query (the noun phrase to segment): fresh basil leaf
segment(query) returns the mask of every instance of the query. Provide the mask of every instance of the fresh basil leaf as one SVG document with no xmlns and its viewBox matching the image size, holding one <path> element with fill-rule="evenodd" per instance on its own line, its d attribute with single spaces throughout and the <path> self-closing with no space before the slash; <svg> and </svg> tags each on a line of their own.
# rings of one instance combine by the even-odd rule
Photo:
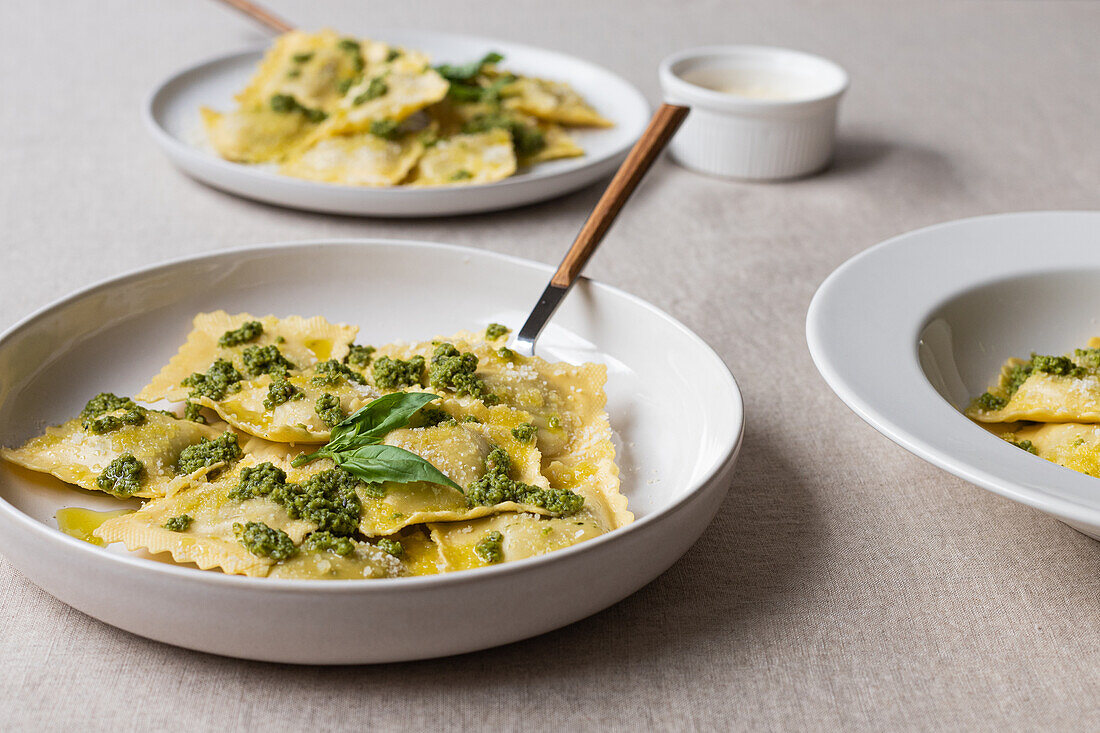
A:
<svg viewBox="0 0 1100 733">
<path fill-rule="evenodd" d="M 450 81 L 467 81 L 478 75 L 484 65 L 497 63 L 503 60 L 503 56 L 496 52 L 490 52 L 481 59 L 463 64 L 455 65 L 445 64 L 435 67 L 435 70 L 442 76 Z"/>
<path fill-rule="evenodd" d="M 384 482 L 407 483 L 421 481 L 439 484 L 454 488 L 461 492 L 462 488 L 422 457 L 398 447 L 387 445 L 364 445 L 354 450 L 337 453 L 331 456 L 339 466 L 366 483 L 371 484 Z"/>
<path fill-rule="evenodd" d="M 433 393 L 405 392 L 396 392 L 376 399 L 364 406 L 332 428 L 329 443 L 322 449 L 329 453 L 351 450 L 363 445 L 380 443 L 390 431 L 406 426 L 412 416 L 428 403 L 441 398 Z"/>
</svg>

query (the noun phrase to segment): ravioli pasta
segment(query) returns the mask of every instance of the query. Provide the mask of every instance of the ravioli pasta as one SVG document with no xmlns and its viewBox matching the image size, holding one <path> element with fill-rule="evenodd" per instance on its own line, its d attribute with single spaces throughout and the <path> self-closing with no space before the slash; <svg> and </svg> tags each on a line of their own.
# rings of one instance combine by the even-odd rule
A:
<svg viewBox="0 0 1100 733">
<path fill-rule="evenodd" d="M 505 328 L 494 323 L 484 332 L 374 346 L 355 343 L 358 328 L 322 319 L 215 311 L 196 315 L 177 352 L 134 398 L 105 393 L 93 397 L 76 417 L 0 455 L 11 462 L 85 489 L 145 500 L 138 511 L 104 514 L 91 530 L 82 524 L 81 537 L 99 544 L 119 542 L 129 550 L 162 553 L 205 570 L 259 577 L 314 579 L 374 579 L 465 570 L 532 557 L 571 546 L 633 521 L 621 492 L 605 404 L 603 365 L 554 363 L 520 356 L 504 347 Z M 370 64 L 388 56 L 371 48 Z"/>
<path fill-rule="evenodd" d="M 425 54 L 376 41 L 340 35 L 330 29 L 312 33 L 294 30 L 275 39 L 246 88 L 235 97 L 236 108 L 225 112 L 203 107 L 200 111 L 209 143 L 222 158 L 239 163 L 268 165 L 289 176 L 330 183 L 366 186 L 420 186 L 465 185 L 498 181 L 537 163 L 585 154 L 566 128 L 599 128 L 613 125 L 567 83 L 517 75 L 497 67 L 502 58 L 496 53 L 460 65 L 434 65 Z"/>
<path fill-rule="evenodd" d="M 975 399 L 966 411 L 967 415 L 1001 438 L 1039 457 L 1082 473 L 1100 477 L 1100 338 L 1091 338 L 1085 347 L 1064 355 L 1048 355 L 1032 354 L 1029 359 L 1010 358 L 1005 362 L 997 378 L 987 391 Z"/>
</svg>

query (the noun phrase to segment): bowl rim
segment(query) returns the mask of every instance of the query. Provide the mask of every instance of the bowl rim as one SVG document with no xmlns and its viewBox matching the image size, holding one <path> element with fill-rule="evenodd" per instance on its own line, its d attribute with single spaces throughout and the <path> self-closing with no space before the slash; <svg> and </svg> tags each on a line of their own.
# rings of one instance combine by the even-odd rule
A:
<svg viewBox="0 0 1100 733">
<path fill-rule="evenodd" d="M 494 566 L 423 576 L 373 579 L 369 582 L 359 579 L 305 579 L 255 578 L 187 567 L 114 552 L 67 535 L 25 514 L 0 495 L 0 519 L 6 518 L 46 542 L 60 541 L 81 552 L 87 552 L 90 561 L 101 558 L 120 567 L 129 567 L 187 581 L 253 590 L 307 593 L 383 593 L 403 589 L 426 589 L 507 575 L 544 565 L 565 562 L 579 554 L 593 552 L 607 543 L 641 531 L 679 512 L 702 495 L 713 479 L 737 458 L 744 436 L 745 421 L 744 404 L 739 386 L 722 357 L 699 336 L 681 322 L 649 302 L 618 288 L 581 276 L 589 286 L 622 299 L 664 321 L 692 341 L 720 366 L 718 373 L 726 383 L 727 395 L 737 418 L 725 450 L 705 468 L 676 501 L 625 526 L 575 545 L 541 555 Z M 276 254 L 286 250 L 320 248 L 336 245 L 361 245 L 402 248 L 439 249 L 471 257 L 482 257 L 543 272 L 549 277 L 554 268 L 549 265 L 520 257 L 472 247 L 420 240 L 406 240 L 390 238 L 348 237 L 295 240 L 225 248 L 170 259 L 126 271 L 120 275 L 100 279 L 69 294 L 47 303 L 0 332 L 0 350 L 16 334 L 59 309 L 102 291 L 169 271 L 176 267 L 200 261 L 248 255 Z"/>
<path fill-rule="evenodd" d="M 398 200 L 423 197 L 425 188 L 390 186 L 375 187 L 307 180 L 227 160 L 177 138 L 162 124 L 157 113 L 158 105 L 168 90 L 186 77 L 216 66 L 266 51 L 271 43 L 248 45 L 237 50 L 211 55 L 190 64 L 160 79 L 142 100 L 140 112 L 143 123 L 149 133 L 162 148 L 176 155 L 214 166 L 216 170 L 229 173 L 247 172 L 263 181 L 284 185 L 295 191 L 368 192 L 374 196 Z M 492 46 L 506 46 L 558 57 L 573 63 L 580 63 L 606 74 L 631 91 L 636 100 L 648 112 L 651 106 L 639 89 L 620 75 L 605 67 L 578 56 L 529 44 L 469 34 L 409 28 L 381 28 L 370 31 L 383 41 L 387 35 L 415 34 L 424 37 L 467 41 Z M 641 121 L 634 132 L 628 129 L 623 142 L 602 154 L 594 156 L 587 154 L 575 160 L 584 162 L 576 168 L 533 176 L 517 175 L 498 181 L 458 187 L 430 187 L 429 191 L 445 190 L 467 196 L 472 194 L 463 192 L 482 192 L 514 187 L 600 165 L 626 154 L 644 129 L 645 121 Z M 625 123 L 612 119 L 618 126 Z"/>
<path fill-rule="evenodd" d="M 920 335 L 945 304 L 967 292 L 1013 277 L 1075 271 L 1084 266 L 1100 270 L 1100 250 L 1079 247 L 1062 239 L 1044 240 L 1043 263 L 1027 257 L 1036 248 L 1026 237 L 1053 230 L 1054 222 L 1078 219 L 1092 232 L 1100 231 L 1100 210 L 1017 212 L 985 215 L 940 223 L 894 236 L 846 260 L 828 276 L 815 293 L 807 312 L 806 337 L 811 356 L 824 381 L 853 412 L 883 435 L 920 458 L 975 485 L 1071 522 L 1100 527 L 1100 486 L 1097 479 L 1047 461 L 1039 461 L 976 425 L 934 388 L 918 359 Z M 1020 239 L 1003 238 L 996 241 L 997 257 L 985 259 L 980 276 L 942 268 L 942 263 L 961 261 L 958 244 L 942 237 L 945 231 L 977 236 L 1008 224 Z M 922 287 L 894 288 L 871 308 L 866 308 L 866 296 L 873 291 L 867 273 L 868 268 L 879 268 L 878 278 L 910 278 L 924 268 Z M 859 375 L 890 365 L 896 386 L 889 406 Z M 873 334 L 872 343 L 853 352 L 852 342 L 843 335 L 844 330 Z M 856 367 L 851 353 L 858 353 L 868 366 Z M 916 292 L 908 304 L 897 305 L 897 298 Z M 839 313 L 851 318 L 843 328 L 837 322 Z M 865 303 L 861 313 L 855 305 L 860 298 Z M 1092 502 L 1079 497 L 1094 495 Z"/>
<path fill-rule="evenodd" d="M 658 67 L 659 81 L 666 94 L 681 96 L 691 103 L 710 110 L 729 112 L 775 113 L 812 110 L 835 102 L 845 93 L 850 83 L 849 75 L 839 64 L 822 56 L 793 49 L 774 46 L 730 44 L 700 46 L 682 50 L 663 58 Z M 835 76 L 835 81 L 814 94 L 788 99 L 767 99 L 740 97 L 706 88 L 683 79 L 677 67 L 687 62 L 711 59 L 756 57 L 763 59 L 786 59 L 810 66 L 816 66 L 826 73 Z"/>
</svg>

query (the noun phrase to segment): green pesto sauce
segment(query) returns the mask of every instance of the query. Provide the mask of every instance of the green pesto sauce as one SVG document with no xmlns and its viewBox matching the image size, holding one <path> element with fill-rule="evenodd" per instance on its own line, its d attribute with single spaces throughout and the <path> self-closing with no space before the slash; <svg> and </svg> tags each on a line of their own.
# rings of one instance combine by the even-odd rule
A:
<svg viewBox="0 0 1100 733">
<path fill-rule="evenodd" d="M 236 370 L 231 361 L 219 358 L 210 366 L 205 374 L 197 372 L 184 379 L 180 384 L 190 387 L 189 397 L 204 396 L 216 401 L 224 398 L 227 393 L 239 391 L 243 376 Z"/>
<path fill-rule="evenodd" d="M 490 323 L 485 330 L 485 336 L 487 340 L 494 341 L 507 335 L 511 331 L 505 326 L 498 323 Z"/>
<path fill-rule="evenodd" d="M 507 453 L 498 447 L 493 449 L 485 459 L 485 474 L 469 486 L 466 491 L 467 501 L 470 506 L 492 506 L 508 501 L 540 507 L 555 514 L 564 515 L 572 514 L 580 510 L 584 502 L 584 498 L 571 491 L 563 489 L 544 489 L 523 483 L 510 478 L 511 462 Z"/>
<path fill-rule="evenodd" d="M 454 391 L 458 396 L 469 395 L 481 400 L 488 405 L 496 404 L 499 400 L 489 392 L 484 383 L 475 373 L 478 363 L 478 357 L 471 352 L 462 353 L 450 343 L 441 343 L 435 348 L 428 372 L 428 382 L 433 389 Z"/>
<path fill-rule="evenodd" d="M 367 368 L 370 364 L 374 353 L 376 351 L 375 347 L 367 345 L 352 345 L 344 359 L 344 363 L 362 370 Z"/>
<path fill-rule="evenodd" d="M 247 321 L 238 328 L 226 331 L 218 340 L 218 346 L 226 348 L 233 347 L 256 340 L 263 334 L 264 330 L 262 323 L 258 321 Z"/>
<path fill-rule="evenodd" d="M 302 399 L 304 395 L 297 387 L 280 375 L 273 378 L 268 388 L 267 394 L 263 402 L 263 406 L 268 410 L 272 410 L 279 405 L 283 404 L 292 400 Z"/>
<path fill-rule="evenodd" d="M 145 475 L 145 469 L 144 464 L 129 453 L 124 453 L 112 461 L 96 479 L 96 486 L 102 490 L 117 496 L 129 496 L 140 490 L 142 481 Z"/>
<path fill-rule="evenodd" d="M 283 374 L 296 367 L 286 359 L 277 346 L 271 344 L 264 346 L 251 346 L 246 348 L 242 354 L 243 365 L 247 374 L 254 377 L 264 374 Z"/>
<path fill-rule="evenodd" d="M 362 75 L 357 75 L 339 81 L 336 86 L 338 92 L 342 95 L 347 93 L 351 87 L 358 85 L 362 80 Z"/>
<path fill-rule="evenodd" d="M 292 69 L 287 72 L 286 77 L 289 79 L 293 79 L 297 78 L 301 76 L 301 69 Z"/>
<path fill-rule="evenodd" d="M 1030 440 L 1024 440 L 1022 441 L 1008 441 L 1013 445 L 1034 455 L 1038 455 L 1037 450 Z"/>
<path fill-rule="evenodd" d="M 189 446 L 181 452 L 176 467 L 177 474 L 184 475 L 192 473 L 204 467 L 212 466 L 220 462 L 230 463 L 240 458 L 242 454 L 236 434 L 227 432 L 221 436 L 212 440 L 202 438 L 200 443 Z"/>
<path fill-rule="evenodd" d="M 277 561 L 288 559 L 297 553 L 298 549 L 288 535 L 280 529 L 274 529 L 261 522 L 249 522 L 245 524 L 233 523 L 233 530 L 240 544 L 253 554 L 262 557 L 268 557 Z"/>
<path fill-rule="evenodd" d="M 343 38 L 338 43 L 338 48 L 352 55 L 352 65 L 354 70 L 358 72 L 363 70 L 365 63 L 362 53 L 360 43 L 354 39 L 350 38 Z"/>
<path fill-rule="evenodd" d="M 299 64 L 308 62 L 310 60 L 315 56 L 314 52 L 307 52 L 305 53 L 300 53 L 292 55 L 292 61 Z"/>
<path fill-rule="evenodd" d="M 986 392 L 977 398 L 976 405 L 981 409 L 987 411 L 995 411 L 1003 409 L 1007 404 L 1007 399 L 994 395 L 989 392 Z"/>
<path fill-rule="evenodd" d="M 1084 349 L 1076 349 L 1074 353 L 1074 361 L 1083 367 L 1093 370 L 1100 370 L 1100 348 L 1088 348 Z"/>
<path fill-rule="evenodd" d="M 374 361 L 372 367 L 372 373 L 375 384 L 379 389 L 392 390 L 408 386 L 420 386 L 425 363 L 424 357 L 414 356 L 408 360 L 393 359 L 383 355 Z"/>
<path fill-rule="evenodd" d="M 319 123 L 327 119 L 327 113 L 320 109 L 308 108 L 301 104 L 293 95 L 277 94 L 270 97 L 270 106 L 272 110 L 278 113 L 287 114 L 297 111 L 302 113 L 308 121 L 315 123 Z"/>
<path fill-rule="evenodd" d="M 356 96 L 353 100 L 353 105 L 359 105 L 385 95 L 389 90 L 387 85 L 381 77 L 376 77 L 371 80 L 368 85 L 366 90 Z"/>
<path fill-rule="evenodd" d="M 559 429 L 562 427 L 562 423 L 560 417 L 556 415 L 552 415 L 548 420 L 548 426 L 553 429 Z"/>
<path fill-rule="evenodd" d="M 460 169 L 454 173 L 449 176 L 449 181 L 455 181 L 468 180 L 473 178 L 473 174 L 468 170 L 464 169 Z"/>
<path fill-rule="evenodd" d="M 1031 361 L 1033 371 L 1041 372 L 1059 376 L 1081 377 L 1086 373 L 1086 369 L 1074 363 L 1070 358 L 1063 356 L 1048 356 L 1033 354 Z"/>
<path fill-rule="evenodd" d="M 183 514 L 169 518 L 163 526 L 167 530 L 175 532 L 185 532 L 193 522 L 193 518 L 186 514 Z"/>
<path fill-rule="evenodd" d="M 458 423 L 448 412 L 440 408 L 430 407 L 424 407 L 417 413 L 418 423 L 417 427 L 431 427 L 443 424 Z"/>
<path fill-rule="evenodd" d="M 310 534 L 303 543 L 303 547 L 308 550 L 321 551 L 330 551 L 342 557 L 352 553 L 355 548 L 354 542 L 348 537 L 336 535 L 327 531 L 317 531 Z"/>
<path fill-rule="evenodd" d="M 520 157 L 530 156 L 538 153 L 546 147 L 545 135 L 534 126 L 527 125 L 511 117 L 498 113 L 479 115 L 464 125 L 462 129 L 463 133 L 478 133 L 485 132 L 495 129 L 505 129 L 511 136 L 516 155 Z"/>
<path fill-rule="evenodd" d="M 194 403 L 189 400 L 186 400 L 184 406 L 184 419 L 201 424 L 205 424 L 208 422 L 201 412 L 201 405 Z"/>
<path fill-rule="evenodd" d="M 386 61 L 389 62 L 393 61 L 400 57 L 402 54 L 401 50 L 395 48 L 391 48 L 387 54 Z"/>
<path fill-rule="evenodd" d="M 467 415 L 462 418 L 461 422 L 466 423 L 482 423 L 483 421 L 479 418 L 473 415 Z"/>
<path fill-rule="evenodd" d="M 392 556 L 400 558 L 404 553 L 404 549 L 402 545 L 399 541 L 393 540 L 386 538 L 382 538 L 377 541 L 377 547 Z"/>
<path fill-rule="evenodd" d="M 325 424 L 330 428 L 334 427 L 345 419 L 346 415 L 341 406 L 339 398 L 329 393 L 323 393 L 316 401 L 315 406 L 315 410 Z"/>
<path fill-rule="evenodd" d="M 238 486 L 230 492 L 230 498 L 242 501 L 256 497 L 267 497 L 284 507 L 292 519 L 303 519 L 317 524 L 319 530 L 342 536 L 352 536 L 357 530 L 361 513 L 361 502 L 355 490 L 360 481 L 343 469 L 335 468 L 314 475 L 303 485 L 287 483 L 285 472 L 271 464 L 266 462 L 254 467 L 241 468 Z"/>
<path fill-rule="evenodd" d="M 135 409 L 139 407 L 130 397 L 121 397 L 111 393 L 104 392 L 97 395 L 86 403 L 79 416 L 82 420 L 95 417 L 108 412 L 112 412 L 122 409 Z"/>
<path fill-rule="evenodd" d="M 82 426 L 86 431 L 95 434 L 105 434 L 116 430 L 126 425 L 142 425 L 146 420 L 147 409 L 136 406 L 119 415 L 113 414 L 106 414 L 82 419 Z"/>
<path fill-rule="evenodd" d="M 227 495 L 230 499 L 244 501 L 260 496 L 267 496 L 277 489 L 285 485 L 286 479 L 286 473 L 269 462 L 265 462 L 253 467 L 242 467 L 239 474 L 238 485 Z"/>
<path fill-rule="evenodd" d="M 400 136 L 399 127 L 399 123 L 394 119 L 382 119 L 374 120 L 370 123 L 369 132 L 375 136 L 390 140 L 393 140 Z"/>
<path fill-rule="evenodd" d="M 314 375 L 311 379 L 311 384 L 322 386 L 338 386 L 344 379 L 362 384 L 367 383 L 363 376 L 337 360 L 331 359 L 314 365 Z"/>
<path fill-rule="evenodd" d="M 537 427 L 531 423 L 523 423 L 513 428 L 511 432 L 514 438 L 521 442 L 528 443 L 534 440 L 537 434 Z"/>
<path fill-rule="evenodd" d="M 503 558 L 503 553 L 502 546 L 504 538 L 500 532 L 495 530 L 488 533 L 475 547 L 475 553 L 485 562 L 490 564 L 500 562 Z"/>
</svg>

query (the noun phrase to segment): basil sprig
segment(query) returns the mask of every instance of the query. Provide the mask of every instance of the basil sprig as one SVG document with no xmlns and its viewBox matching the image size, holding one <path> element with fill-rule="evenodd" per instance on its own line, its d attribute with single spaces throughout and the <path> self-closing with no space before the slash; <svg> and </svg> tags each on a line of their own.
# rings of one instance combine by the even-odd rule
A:
<svg viewBox="0 0 1100 733">
<path fill-rule="evenodd" d="M 398 447 L 381 444 L 386 435 L 393 430 L 404 427 L 417 412 L 428 403 L 440 398 L 436 394 L 396 392 L 376 399 L 364 406 L 332 428 L 329 442 L 316 452 L 296 458 L 291 464 L 297 467 L 321 458 L 328 458 L 366 484 L 391 483 L 429 482 L 452 487 L 462 492 L 462 488 L 422 457 Z"/>
</svg>

